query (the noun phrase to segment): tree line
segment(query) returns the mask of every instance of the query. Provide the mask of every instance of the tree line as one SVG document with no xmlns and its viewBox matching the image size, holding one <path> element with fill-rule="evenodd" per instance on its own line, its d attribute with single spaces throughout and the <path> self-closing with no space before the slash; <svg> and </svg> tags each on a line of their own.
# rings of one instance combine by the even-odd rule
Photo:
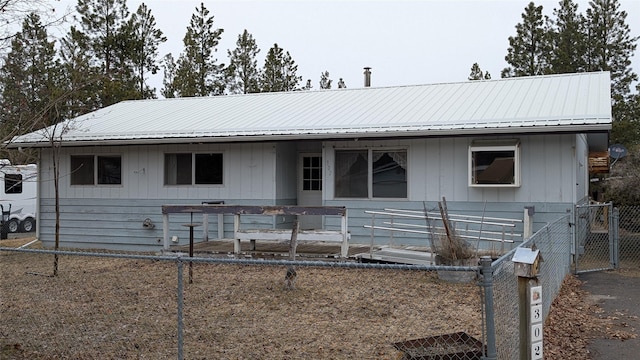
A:
<svg viewBox="0 0 640 360">
<path fill-rule="evenodd" d="M 522 21 L 515 26 L 516 34 L 508 39 L 509 45 L 505 59 L 509 66 L 502 70 L 501 77 L 533 76 L 538 75 L 601 71 L 609 71 L 611 75 L 612 116 L 614 120 L 610 138 L 611 143 L 618 143 L 632 147 L 640 144 L 640 84 L 636 84 L 635 93 L 631 86 L 638 81 L 638 75 L 631 69 L 631 60 L 635 51 L 639 37 L 632 36 L 627 20 L 628 13 L 620 9 L 619 0 L 591 0 L 585 13 L 579 13 L 577 4 L 571 0 L 561 0 L 557 8 L 553 8 L 553 17 L 543 16 L 543 7 L 530 2 L 522 14 Z M 483 73 L 478 64 L 474 63 L 468 80 L 480 80 L 490 78 L 488 72 Z"/>
<path fill-rule="evenodd" d="M 0 37 L 8 42 L 0 61 L 0 105 L 2 109 L 2 138 L 6 139 L 125 100 L 155 98 L 158 92 L 164 97 L 212 96 L 263 92 L 305 90 L 312 89 L 311 80 L 301 86 L 297 65 L 288 51 L 275 44 L 268 51 L 260 67 L 257 58 L 260 50 L 252 34 L 245 29 L 237 38 L 234 49 L 227 50 L 227 64 L 221 63 L 216 57 L 224 30 L 215 26 L 215 18 L 202 2 L 194 11 L 185 32 L 181 54 L 158 54 L 159 46 L 167 40 L 147 5 L 143 3 L 133 12 L 129 11 L 126 0 L 78 0 L 72 20 L 65 24 L 67 29 L 63 37 L 55 40 L 49 33 L 51 22 L 34 5 L 44 5 L 44 0 L 35 0 L 32 12 L 23 0 L 5 0 L 0 6 L 0 16 L 20 17 L 18 12 L 28 14 L 22 17 L 21 31 Z M 640 99 L 638 86 L 633 93 L 631 85 L 639 79 L 630 66 L 638 38 L 632 36 L 627 22 L 627 13 L 621 9 L 618 0 L 591 0 L 585 14 L 578 12 L 578 5 L 571 0 L 561 0 L 551 16 L 543 16 L 542 7 L 530 2 L 523 12 L 521 22 L 515 26 L 516 34 L 510 37 L 505 59 L 509 66 L 502 71 L 501 77 L 524 76 L 591 71 L 610 71 L 612 76 L 612 107 L 615 122 L 611 137 L 612 141 L 631 146 L 640 142 Z M 476 63 L 472 67 L 469 80 L 488 79 L 492 76 Z M 163 73 L 162 89 L 153 89 L 147 82 L 149 75 Z M 333 83 L 327 71 L 320 74 L 319 89 L 330 89 Z M 341 78 L 337 87 L 346 87 Z"/>
</svg>

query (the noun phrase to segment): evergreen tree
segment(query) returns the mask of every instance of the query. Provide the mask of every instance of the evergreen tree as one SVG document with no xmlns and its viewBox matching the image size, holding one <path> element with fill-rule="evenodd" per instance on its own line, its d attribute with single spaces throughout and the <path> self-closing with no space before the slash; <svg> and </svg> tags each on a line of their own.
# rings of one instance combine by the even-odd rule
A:
<svg viewBox="0 0 640 360">
<path fill-rule="evenodd" d="M 34 14 L 39 16 L 41 25 L 45 28 L 50 25 L 59 25 L 62 21 L 60 16 L 56 12 L 50 0 L 0 0 L 0 56 L 3 60 L 11 49 L 11 42 L 17 33 L 16 30 L 20 29 L 26 18 Z"/>
<path fill-rule="evenodd" d="M 59 53 L 62 61 L 62 68 L 64 75 L 64 91 L 69 94 L 65 101 L 64 116 L 69 119 L 100 108 L 101 104 L 100 97 L 100 72 L 98 68 L 91 66 L 92 57 L 88 42 L 88 38 L 80 31 L 76 27 L 71 26 L 69 33 L 62 39 Z"/>
<path fill-rule="evenodd" d="M 163 88 L 160 94 L 166 98 L 176 98 L 177 92 L 174 86 L 176 74 L 176 64 L 174 59 L 171 53 L 165 55 L 162 62 L 163 72 Z"/>
<path fill-rule="evenodd" d="M 133 53 L 136 49 L 133 31 L 128 20 L 129 12 L 125 0 L 78 0 L 77 10 L 81 17 L 82 29 L 88 40 L 87 44 L 92 53 L 92 63 L 98 67 L 102 76 L 102 82 L 99 96 L 102 107 L 127 99 L 137 98 L 137 82 L 134 77 L 133 60 Z"/>
<path fill-rule="evenodd" d="M 231 93 L 255 93 L 260 91 L 259 85 L 260 73 L 257 64 L 256 56 L 260 52 L 252 35 L 245 29 L 243 33 L 239 35 L 236 44 L 236 48 L 232 51 L 227 51 L 229 57 L 228 78 L 228 86 Z"/>
<path fill-rule="evenodd" d="M 618 0 L 592 0 L 587 11 L 587 30 L 589 45 L 589 50 L 587 56 L 587 71 L 610 71 L 611 75 L 612 113 L 614 119 L 611 134 L 611 140 L 630 146 L 637 144 L 640 133 L 640 123 L 638 119 L 638 94 L 632 95 L 630 87 L 633 82 L 638 80 L 638 75 L 631 70 L 631 59 L 636 48 L 638 37 L 631 37 L 629 27 L 626 23 L 627 12 L 621 10 Z"/>
<path fill-rule="evenodd" d="M 346 85 L 343 79 L 344 78 L 339 78 L 338 84 L 338 88 L 340 89 L 342 88 L 346 88 Z"/>
<path fill-rule="evenodd" d="M 291 57 L 288 51 L 285 53 L 283 49 L 276 43 L 269 51 L 266 57 L 261 79 L 261 92 L 269 92 L 290 91 L 295 90 L 301 77 L 296 75 L 297 70 L 297 66 Z"/>
<path fill-rule="evenodd" d="M 483 72 L 478 63 L 474 63 L 471 68 L 471 71 L 468 80 L 486 80 L 491 79 L 491 76 L 488 71 L 484 73 Z"/>
<path fill-rule="evenodd" d="M 550 51 L 549 40 L 544 25 L 544 19 L 542 13 L 543 6 L 537 6 L 531 1 L 522 15 L 523 22 L 516 25 L 517 36 L 509 37 L 509 44 L 508 53 L 504 58 L 510 66 L 502 70 L 502 77 L 541 75 L 549 72 L 548 55 Z"/>
<path fill-rule="evenodd" d="M 0 71 L 0 77 L 2 122 L 3 138 L 28 132 L 54 124 L 61 120 L 61 113 L 55 100 L 60 97 L 62 75 L 60 63 L 56 58 L 55 45 L 54 41 L 50 41 L 47 31 L 41 24 L 39 15 L 33 13 L 25 18 L 21 31 L 14 36 L 11 42 L 11 48 Z"/>
<path fill-rule="evenodd" d="M 167 40 L 162 31 L 156 28 L 155 17 L 151 14 L 151 10 L 142 2 L 135 14 L 132 14 L 130 27 L 133 31 L 135 43 L 135 50 L 132 55 L 135 66 L 135 76 L 138 84 L 137 89 L 141 98 L 155 98 L 155 88 L 150 88 L 146 83 L 145 73 L 156 74 L 159 69 L 157 61 L 158 53 L 158 46 Z"/>
<path fill-rule="evenodd" d="M 326 71 L 322 73 L 321 72 L 321 76 L 319 84 L 321 90 L 322 89 L 331 89 L 332 80 L 328 77 L 330 76 L 328 71 Z"/>
<path fill-rule="evenodd" d="M 185 49 L 178 59 L 176 66 L 176 75 L 172 84 L 178 97 L 219 95 L 223 94 L 225 89 L 224 74 L 224 64 L 217 64 L 213 56 L 224 29 L 213 29 L 214 16 L 209 16 L 209 12 L 202 2 L 192 17 L 183 41 Z"/>
<path fill-rule="evenodd" d="M 638 80 L 637 74 L 633 73 L 631 67 L 631 59 L 636 48 L 637 37 L 631 37 L 629 27 L 626 23 L 627 13 L 619 9 L 620 5 L 617 0 L 592 0 L 587 11 L 587 28 L 589 47 L 587 66 L 587 71 L 610 71 L 612 80 L 612 96 L 615 110 L 615 104 L 623 101 L 630 92 L 631 83 Z"/>
<path fill-rule="evenodd" d="M 550 62 L 551 72 L 556 74 L 565 73 L 583 72 L 586 71 L 586 56 L 588 45 L 586 34 L 585 25 L 586 20 L 582 15 L 578 13 L 578 5 L 571 0 L 561 0 L 559 9 L 554 9 L 555 20 L 549 20 L 549 37 L 552 48 Z"/>
<path fill-rule="evenodd" d="M 612 109 L 614 116 L 614 120 L 610 136 L 610 143 L 614 144 L 618 143 L 623 144 L 628 147 L 636 147 L 640 145 L 640 86 L 639 84 L 635 94 L 631 95 L 626 99 L 616 104 Z"/>
</svg>

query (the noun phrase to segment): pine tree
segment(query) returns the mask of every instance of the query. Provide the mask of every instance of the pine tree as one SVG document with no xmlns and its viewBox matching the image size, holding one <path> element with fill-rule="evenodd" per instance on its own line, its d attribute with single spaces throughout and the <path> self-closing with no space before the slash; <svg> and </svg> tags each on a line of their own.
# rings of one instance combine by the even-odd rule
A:
<svg viewBox="0 0 640 360">
<path fill-rule="evenodd" d="M 125 0 L 78 0 L 77 10 L 81 17 L 82 30 L 87 38 L 89 48 L 92 52 L 92 62 L 98 65 L 102 78 L 102 82 L 99 97 L 101 101 L 101 106 L 107 106 L 123 100 L 137 98 L 137 81 L 135 81 L 132 54 L 136 49 L 133 31 L 128 20 L 129 12 Z"/>
<path fill-rule="evenodd" d="M 101 76 L 98 68 L 91 66 L 92 57 L 88 43 L 88 38 L 80 31 L 76 27 L 72 26 L 65 38 L 61 39 L 61 44 L 59 53 L 62 61 L 62 68 L 64 75 L 64 91 L 70 95 L 65 99 L 64 117 L 70 119 L 91 111 L 99 109 L 101 105 L 100 96 L 100 80 Z"/>
<path fill-rule="evenodd" d="M 260 51 L 257 46 L 256 42 L 251 34 L 245 29 L 243 33 L 239 35 L 236 44 L 236 48 L 232 51 L 227 51 L 229 59 L 228 76 L 228 87 L 231 93 L 240 93 L 244 94 L 251 93 L 255 93 L 260 91 L 259 85 L 260 73 L 257 64 L 257 55 Z"/>
<path fill-rule="evenodd" d="M 176 74 L 176 64 L 174 59 L 171 53 L 169 53 L 164 56 L 162 63 L 163 71 L 163 89 L 161 89 L 161 95 L 167 98 L 175 98 L 177 95 L 177 91 L 174 86 Z"/>
<path fill-rule="evenodd" d="M 638 85 L 636 93 L 631 95 L 624 101 L 619 102 L 613 107 L 614 117 L 613 125 L 610 136 L 610 143 L 614 144 L 618 143 L 623 144 L 629 148 L 640 145 L 640 85 Z"/>
<path fill-rule="evenodd" d="M 612 96 L 614 105 L 619 102 L 623 101 L 630 92 L 630 86 L 633 82 L 638 80 L 638 76 L 631 69 L 631 59 L 636 48 L 637 37 L 631 37 L 629 27 L 626 23 L 627 13 L 619 9 L 620 5 L 617 0 L 594 0 L 590 2 L 591 7 L 587 11 L 588 40 L 590 49 L 588 53 L 587 66 L 587 71 L 610 71 L 612 80 Z"/>
<path fill-rule="evenodd" d="M 491 75 L 487 72 L 483 73 L 483 72 L 478 63 L 474 63 L 471 68 L 471 71 L 468 80 L 486 80 L 491 79 Z"/>
<path fill-rule="evenodd" d="M 47 31 L 41 24 L 39 15 L 33 13 L 26 17 L 23 23 L 22 30 L 13 37 L 10 50 L 0 71 L 1 104 L 3 137 L 21 134 L 54 124 L 61 120 L 61 112 L 56 108 L 61 105 L 53 101 L 60 97 L 62 74 L 60 62 L 56 58 L 55 45 L 54 41 L 50 41 Z"/>
<path fill-rule="evenodd" d="M 290 91 L 295 90 L 301 77 L 296 75 L 297 70 L 297 66 L 288 52 L 285 53 L 283 49 L 276 43 L 269 51 L 265 59 L 265 63 L 263 68 L 261 80 L 261 92 L 269 92 Z"/>
<path fill-rule="evenodd" d="M 167 40 L 162 31 L 156 28 L 155 18 L 151 13 L 151 11 L 143 2 L 131 17 L 130 24 L 133 33 L 135 42 L 135 50 L 132 55 L 135 66 L 135 76 L 138 84 L 137 89 L 141 98 L 155 98 L 155 88 L 151 88 L 147 85 L 145 76 L 147 73 L 156 74 L 159 69 L 157 61 L 158 53 L 158 46 Z"/>
<path fill-rule="evenodd" d="M 637 117 L 637 94 L 632 96 L 630 87 L 633 82 L 638 80 L 638 75 L 632 71 L 630 66 L 632 57 L 637 45 L 638 37 L 631 37 L 629 27 L 626 23 L 627 12 L 621 10 L 618 0 L 592 0 L 586 13 L 589 48 L 587 56 L 587 71 L 610 71 L 611 76 L 612 114 L 614 119 L 611 134 L 611 140 L 630 146 L 637 143 L 640 132 L 640 124 Z"/>
<path fill-rule="evenodd" d="M 321 76 L 319 84 L 321 90 L 322 89 L 331 89 L 332 81 L 329 77 L 330 76 L 328 71 L 326 71 L 322 73 L 321 72 Z"/>
<path fill-rule="evenodd" d="M 39 16 L 41 25 L 46 28 L 49 25 L 59 25 L 62 21 L 49 0 L 0 0 L 0 54 L 3 59 L 11 49 L 11 42 L 17 33 L 16 30 L 20 29 L 27 17 L 35 14 Z"/>
<path fill-rule="evenodd" d="M 508 53 L 504 58 L 510 66 L 502 70 L 502 77 L 541 75 L 549 72 L 548 56 L 550 48 L 549 41 L 544 25 L 544 19 L 542 13 L 543 6 L 537 6 L 531 1 L 522 15 L 523 22 L 516 25 L 517 36 L 509 38 L 509 44 Z"/>
<path fill-rule="evenodd" d="M 224 29 L 213 29 L 214 16 L 209 16 L 209 12 L 202 2 L 192 17 L 183 41 L 185 49 L 176 62 L 176 74 L 173 84 L 178 97 L 219 95 L 223 94 L 225 89 L 224 74 L 224 64 L 216 64 L 217 59 L 212 58 Z"/>
<path fill-rule="evenodd" d="M 578 13 L 578 5 L 571 0 L 561 0 L 559 9 L 554 9 L 555 20 L 549 20 L 549 26 L 548 33 L 552 48 L 550 62 L 551 72 L 556 74 L 565 73 L 583 72 L 586 71 L 586 55 L 588 45 L 585 26 L 586 20 L 582 15 Z"/>
</svg>

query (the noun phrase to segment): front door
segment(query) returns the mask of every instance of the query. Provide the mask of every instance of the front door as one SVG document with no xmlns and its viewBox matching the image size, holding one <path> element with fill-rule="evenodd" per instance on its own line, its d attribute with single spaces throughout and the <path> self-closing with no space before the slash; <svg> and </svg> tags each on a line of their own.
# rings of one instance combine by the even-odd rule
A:
<svg viewBox="0 0 640 360">
<path fill-rule="evenodd" d="M 322 155 L 319 153 L 302 153 L 299 155 L 298 166 L 298 205 L 303 206 L 322 206 L 322 195 L 323 183 L 322 176 L 323 172 L 322 165 Z M 300 217 L 300 229 L 322 229 L 322 216 L 314 216 L 306 215 Z"/>
</svg>

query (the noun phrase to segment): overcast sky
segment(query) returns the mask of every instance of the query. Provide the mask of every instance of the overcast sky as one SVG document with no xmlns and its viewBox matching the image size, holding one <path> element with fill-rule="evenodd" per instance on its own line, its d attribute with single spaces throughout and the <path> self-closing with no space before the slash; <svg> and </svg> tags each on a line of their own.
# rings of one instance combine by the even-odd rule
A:
<svg viewBox="0 0 640 360">
<path fill-rule="evenodd" d="M 356 1 L 323 1 L 301 0 L 290 1 L 204 0 L 205 6 L 214 17 L 214 27 L 225 29 L 216 56 L 219 63 L 228 64 L 227 50 L 234 49 L 238 36 L 246 28 L 253 36 L 261 50 L 258 56 L 258 65 L 262 67 L 267 51 L 276 43 L 290 54 L 298 66 L 298 75 L 302 76 L 301 87 L 310 78 L 314 89 L 319 89 L 320 73 L 329 71 L 335 89 L 339 78 L 343 78 L 348 88 L 358 88 L 364 85 L 363 66 L 372 67 L 372 87 L 466 81 L 472 65 L 476 62 L 494 78 L 499 78 L 501 70 L 508 65 L 504 60 L 508 46 L 508 37 L 516 34 L 515 25 L 522 21 L 521 15 L 530 0 L 486 0 Z M 170 52 L 177 58 L 184 47 L 182 41 L 191 17 L 201 0 L 145 0 L 158 25 L 168 39 L 160 48 L 160 56 Z M 621 8 L 628 13 L 627 22 L 634 36 L 640 35 L 640 0 L 620 0 Z M 543 5 L 543 14 L 551 16 L 553 9 L 558 6 L 559 1 L 535 1 L 536 5 Z M 640 74 L 640 47 L 633 59 L 633 70 Z M 142 1 L 127 0 L 128 9 L 133 13 Z M 589 2 L 580 0 L 578 11 L 584 14 Z M 159 89 L 162 76 L 153 79 L 150 83 Z"/>
</svg>

